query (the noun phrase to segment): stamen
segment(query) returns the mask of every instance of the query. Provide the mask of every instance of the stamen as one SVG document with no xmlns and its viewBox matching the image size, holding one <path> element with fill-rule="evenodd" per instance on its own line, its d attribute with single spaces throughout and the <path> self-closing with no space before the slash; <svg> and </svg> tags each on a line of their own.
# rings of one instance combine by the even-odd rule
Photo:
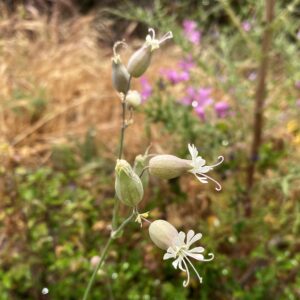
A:
<svg viewBox="0 0 300 300">
<path fill-rule="evenodd" d="M 155 30 L 153 28 L 149 28 L 148 31 L 151 35 L 152 33 L 152 38 L 154 41 L 155 37 Z"/>
<path fill-rule="evenodd" d="M 207 259 L 206 259 L 201 260 L 207 262 L 213 260 L 214 258 L 214 254 L 212 253 L 210 253 L 207 255 L 211 257 Z"/>
<path fill-rule="evenodd" d="M 216 181 L 216 180 L 209 176 L 203 173 L 197 173 L 195 174 L 198 179 L 200 180 L 197 175 L 199 175 L 200 178 L 200 175 L 208 179 L 209 179 L 214 182 L 217 186 L 215 189 L 215 190 L 220 191 L 221 191 L 222 187 L 219 182 Z"/>
<path fill-rule="evenodd" d="M 196 274 L 198 278 L 200 283 L 202 283 L 202 278 L 199 274 L 195 267 L 194 267 L 192 263 L 186 255 L 185 257 L 193 269 Z"/>
<path fill-rule="evenodd" d="M 210 166 L 211 168 L 212 166 L 212 168 L 217 166 L 221 164 L 224 160 L 224 157 L 223 156 L 219 156 L 218 158 L 218 162 L 215 164 Z"/>
<path fill-rule="evenodd" d="M 173 35 L 171 31 L 167 32 L 159 41 L 159 45 L 160 44 L 169 39 L 173 38 Z"/>
<path fill-rule="evenodd" d="M 190 280 L 190 276 L 188 267 L 183 257 L 182 258 L 182 262 L 184 263 L 186 274 L 187 272 L 187 280 L 184 280 L 183 282 L 183 286 L 186 287 L 188 286 Z"/>
<path fill-rule="evenodd" d="M 117 51 L 117 47 L 120 45 L 122 45 L 126 48 L 127 48 L 127 44 L 123 41 L 116 41 L 118 42 L 114 43 L 113 48 L 113 53 L 114 57 L 118 56 L 117 52 L 115 51 Z"/>
</svg>

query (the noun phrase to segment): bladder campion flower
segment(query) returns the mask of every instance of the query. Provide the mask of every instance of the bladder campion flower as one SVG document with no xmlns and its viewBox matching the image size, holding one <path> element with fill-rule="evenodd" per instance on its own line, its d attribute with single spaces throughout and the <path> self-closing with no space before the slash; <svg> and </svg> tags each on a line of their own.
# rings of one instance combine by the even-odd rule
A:
<svg viewBox="0 0 300 300">
<path fill-rule="evenodd" d="M 188 147 L 190 153 L 192 158 L 192 162 L 191 164 L 193 168 L 188 172 L 192 172 L 201 183 L 208 183 L 208 179 L 209 180 L 213 181 L 216 185 L 216 190 L 219 191 L 222 189 L 221 185 L 214 179 L 207 175 L 206 173 L 210 171 L 215 167 L 219 165 L 224 161 L 224 157 L 223 156 L 219 156 L 218 158 L 218 162 L 216 164 L 209 166 L 205 166 L 206 162 L 201 156 L 198 156 L 198 152 L 197 148 L 193 145 L 189 144 Z"/>
<path fill-rule="evenodd" d="M 113 86 L 117 91 L 121 93 L 126 94 L 129 88 L 129 80 L 130 76 L 125 66 L 122 64 L 121 59 L 119 54 L 117 54 L 117 47 L 121 45 L 126 45 L 123 41 L 119 41 L 114 44 L 113 49 L 112 68 L 112 78 Z"/>
<path fill-rule="evenodd" d="M 159 178 L 164 179 L 170 179 L 178 177 L 183 174 L 192 169 L 192 167 L 188 160 L 185 160 L 177 157 L 173 155 L 163 154 L 161 155 L 157 155 L 149 160 L 149 170 L 150 174 Z"/>
<path fill-rule="evenodd" d="M 208 253 L 209 258 L 207 260 L 202 253 L 206 250 L 202 247 L 196 247 L 191 249 L 192 244 L 201 239 L 202 235 L 201 233 L 194 234 L 196 233 L 193 230 L 189 230 L 187 234 L 181 231 L 179 233 L 174 226 L 166 221 L 162 220 L 157 220 L 152 222 L 149 228 L 149 234 L 152 241 L 160 248 L 167 251 L 164 255 L 163 260 L 171 259 L 171 258 L 175 259 L 172 264 L 175 269 L 179 269 L 178 268 L 187 274 L 187 279 L 182 283 L 185 288 L 189 283 L 190 277 L 189 268 L 190 265 L 194 271 L 199 279 L 200 283 L 202 283 L 202 279 L 194 266 L 189 258 L 193 258 L 199 261 L 209 261 L 213 260 L 214 256 L 212 253 Z"/>
<path fill-rule="evenodd" d="M 115 169 L 116 174 L 115 183 L 115 189 L 118 199 L 126 205 L 134 207 L 142 200 L 144 194 L 143 185 L 139 176 L 135 173 L 130 165 L 127 161 L 122 159 L 118 159 Z"/>
<path fill-rule="evenodd" d="M 149 33 L 146 37 L 146 39 L 144 45 L 134 53 L 133 54 L 130 58 L 128 62 L 127 68 L 132 77 L 140 77 L 147 69 L 150 64 L 153 51 L 159 48 L 162 43 L 168 39 L 172 38 L 173 36 L 171 30 L 167 33 L 159 40 L 155 38 L 155 32 L 153 28 L 149 28 Z"/>
<path fill-rule="evenodd" d="M 214 167 L 219 165 L 223 162 L 224 158 L 223 156 L 219 156 L 216 164 L 209 166 L 205 166 L 206 162 L 201 156 L 198 156 L 198 151 L 194 145 L 189 144 L 188 148 L 192 158 L 192 160 L 188 160 L 179 158 L 173 155 L 164 154 L 162 155 L 157 155 L 149 160 L 149 170 L 150 174 L 159 178 L 164 179 L 170 179 L 178 177 L 187 172 L 194 174 L 198 180 L 202 183 L 208 183 L 208 179 L 212 181 L 217 185 L 215 189 L 220 192 L 222 186 L 215 180 L 206 174 L 207 172 L 211 171 Z"/>
</svg>

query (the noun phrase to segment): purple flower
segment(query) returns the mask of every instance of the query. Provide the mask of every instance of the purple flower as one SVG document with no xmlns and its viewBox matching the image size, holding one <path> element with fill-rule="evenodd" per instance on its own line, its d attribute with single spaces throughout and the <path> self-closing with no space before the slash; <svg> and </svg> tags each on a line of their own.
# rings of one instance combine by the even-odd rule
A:
<svg viewBox="0 0 300 300">
<path fill-rule="evenodd" d="M 191 55 L 188 56 L 188 57 L 180 61 L 179 62 L 178 64 L 180 68 L 184 71 L 189 72 L 194 66 L 195 68 L 195 64 Z"/>
<path fill-rule="evenodd" d="M 149 82 L 147 78 L 143 76 L 140 78 L 141 88 L 141 93 L 142 103 L 147 101 L 150 96 L 151 96 L 153 91 L 152 87 Z"/>
<path fill-rule="evenodd" d="M 184 20 L 183 23 L 183 28 L 184 34 L 189 41 L 195 45 L 199 45 L 201 40 L 201 33 L 197 28 L 197 24 L 195 21 L 189 20 Z"/>
<path fill-rule="evenodd" d="M 217 102 L 214 107 L 216 113 L 219 118 L 223 118 L 227 116 L 230 108 L 228 104 L 229 103 L 227 103 L 223 101 L 219 101 L 221 102 Z"/>
<path fill-rule="evenodd" d="M 243 22 L 242 23 L 242 27 L 245 32 L 250 32 L 252 28 L 252 26 L 250 22 L 249 21 L 245 21 Z"/>
<path fill-rule="evenodd" d="M 298 89 L 300 89 L 300 80 L 295 83 L 295 87 Z"/>
<path fill-rule="evenodd" d="M 163 75 L 173 84 L 176 84 L 184 81 L 188 81 L 190 78 L 190 77 L 189 73 L 185 71 L 179 72 L 175 70 L 169 69 L 167 70 L 162 71 Z"/>
<path fill-rule="evenodd" d="M 199 118 L 203 121 L 205 121 L 205 112 L 203 107 L 199 105 L 193 109 L 195 110 L 195 111 Z"/>
</svg>

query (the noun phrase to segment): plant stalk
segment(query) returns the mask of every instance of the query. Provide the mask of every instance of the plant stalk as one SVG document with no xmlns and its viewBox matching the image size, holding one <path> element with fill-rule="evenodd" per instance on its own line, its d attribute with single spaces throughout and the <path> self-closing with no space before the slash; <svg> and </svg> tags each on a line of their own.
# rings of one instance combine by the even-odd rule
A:
<svg viewBox="0 0 300 300">
<path fill-rule="evenodd" d="M 244 202 L 244 211 L 246 216 L 251 216 L 252 210 L 251 195 L 254 183 L 254 177 L 257 161 L 259 157 L 259 151 L 261 144 L 263 127 L 264 111 L 264 106 L 266 94 L 266 82 L 267 74 L 269 63 L 269 59 L 271 47 L 273 29 L 272 24 L 274 18 L 275 0 L 265 0 L 265 11 L 266 25 L 263 36 L 262 40 L 261 53 L 261 59 L 260 66 L 258 72 L 258 82 L 255 95 L 254 121 L 253 130 L 253 134 L 252 143 L 249 162 L 247 170 L 246 185 L 246 192 Z"/>
<path fill-rule="evenodd" d="M 134 216 L 135 215 L 135 211 L 133 211 L 131 215 L 115 230 L 112 231 L 110 237 L 107 241 L 102 252 L 100 259 L 90 279 L 87 287 L 84 294 L 83 299 L 83 300 L 87 300 L 92 286 L 95 280 L 96 276 L 98 272 L 105 260 L 110 246 L 112 242 L 120 232 L 131 220 Z"/>
<path fill-rule="evenodd" d="M 120 202 L 117 198 L 115 200 L 113 211 L 112 224 L 112 229 L 110 237 L 106 243 L 99 261 L 90 279 L 87 287 L 83 296 L 83 300 L 87 300 L 89 294 L 92 286 L 94 282 L 98 271 L 104 262 L 106 258 L 109 248 L 112 242 L 118 235 L 121 231 L 131 220 L 135 214 L 136 214 L 134 210 L 130 216 L 117 228 L 118 218 L 118 214 Z M 122 100 L 122 121 L 119 146 L 118 159 L 121 159 L 123 154 L 124 143 L 125 131 L 128 126 L 126 123 L 126 98 L 130 87 L 131 75 L 129 78 L 127 91 Z"/>
</svg>

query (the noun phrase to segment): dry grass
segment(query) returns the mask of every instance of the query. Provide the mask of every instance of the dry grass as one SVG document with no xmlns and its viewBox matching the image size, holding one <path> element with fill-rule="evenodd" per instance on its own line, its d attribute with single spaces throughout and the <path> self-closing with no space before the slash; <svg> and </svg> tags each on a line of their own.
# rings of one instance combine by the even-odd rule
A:
<svg viewBox="0 0 300 300">
<path fill-rule="evenodd" d="M 116 148 L 119 125 L 119 100 L 111 85 L 110 65 L 111 49 L 107 46 L 99 45 L 98 41 L 101 37 L 101 32 L 95 30 L 92 25 L 94 20 L 94 16 L 79 17 L 57 24 L 50 23 L 42 16 L 31 16 L 29 21 L 17 15 L 13 17 L 0 19 L 0 33 L 2 37 L 0 41 L 0 96 L 1 100 L 0 123 L 0 129 L 2 154 L 6 154 L 13 159 L 23 163 L 29 162 L 42 163 L 49 157 L 53 145 L 67 142 L 70 137 L 79 139 L 85 135 L 88 129 L 92 127 L 96 129 L 96 139 L 109 151 Z M 159 57 L 164 56 L 164 52 L 160 52 L 156 58 L 148 73 L 150 79 L 155 77 L 161 65 L 162 58 L 166 65 L 170 64 L 174 58 Z M 137 151 L 141 143 L 133 137 L 144 128 L 137 123 L 131 128 L 132 134 L 127 137 L 127 142 Z M 125 56 L 131 51 L 126 51 Z"/>
</svg>

